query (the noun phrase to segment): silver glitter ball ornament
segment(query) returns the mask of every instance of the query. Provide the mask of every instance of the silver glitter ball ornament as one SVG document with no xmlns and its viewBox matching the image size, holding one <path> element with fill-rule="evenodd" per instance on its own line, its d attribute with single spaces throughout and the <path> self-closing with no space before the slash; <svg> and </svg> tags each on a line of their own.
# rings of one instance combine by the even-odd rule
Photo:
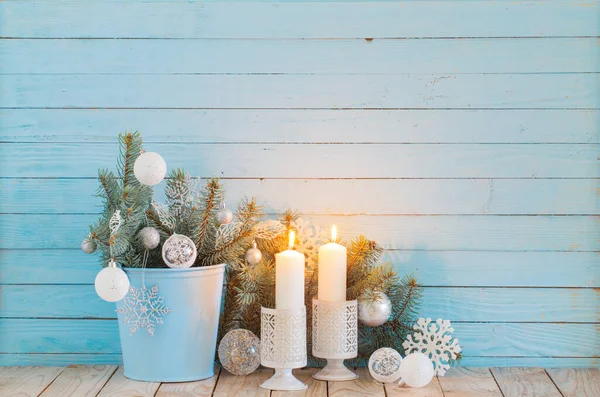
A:
<svg viewBox="0 0 600 397">
<path fill-rule="evenodd" d="M 92 240 L 88 239 L 90 238 L 86 238 L 82 241 L 81 246 L 81 248 L 83 252 L 87 254 L 91 254 L 95 252 L 97 248 L 97 244 Z"/>
<path fill-rule="evenodd" d="M 159 245 L 160 241 L 160 235 L 157 229 L 150 227 L 145 227 L 138 232 L 138 237 L 141 241 L 143 245 L 146 249 L 150 249 L 150 250 L 155 248 Z"/>
<path fill-rule="evenodd" d="M 218 349 L 218 355 L 221 365 L 229 372 L 234 375 L 241 376 L 249 375 L 257 369 L 260 365 L 260 339 L 250 331 L 243 329 L 237 329 L 228 332 L 222 339 Z"/>
<path fill-rule="evenodd" d="M 229 224 L 233 219 L 233 213 L 226 207 L 225 203 L 222 203 L 216 215 L 217 221 L 221 224 Z"/>
<path fill-rule="evenodd" d="M 402 360 L 401 355 L 395 350 L 391 348 L 380 348 L 373 353 L 370 358 L 368 364 L 368 368 L 371 375 L 377 381 L 384 383 L 389 383 L 394 382 L 399 379 Z"/>
<path fill-rule="evenodd" d="M 262 255 L 261 251 L 257 248 L 257 246 L 256 242 L 253 242 L 253 247 L 248 250 L 245 257 L 247 262 L 254 265 L 259 263 L 262 259 Z"/>
<path fill-rule="evenodd" d="M 174 234 L 164 242 L 162 249 L 162 256 L 165 263 L 168 266 L 172 268 L 188 268 L 192 266 L 196 260 L 197 254 L 196 246 L 190 238 L 184 235 Z"/>
<path fill-rule="evenodd" d="M 387 322 L 392 312 L 392 305 L 388 296 L 382 292 L 375 292 L 375 299 L 367 299 L 361 296 L 358 300 L 358 319 L 360 323 L 370 327 L 377 327 Z"/>
</svg>

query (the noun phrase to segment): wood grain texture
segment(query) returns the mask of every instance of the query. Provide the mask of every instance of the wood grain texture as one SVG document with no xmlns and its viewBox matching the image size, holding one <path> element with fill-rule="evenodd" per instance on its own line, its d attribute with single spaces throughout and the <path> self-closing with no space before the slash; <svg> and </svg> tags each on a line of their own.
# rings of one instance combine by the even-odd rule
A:
<svg viewBox="0 0 600 397">
<path fill-rule="evenodd" d="M 564 397 L 591 397 L 600 395 L 600 371 L 596 368 L 577 369 L 561 368 L 552 368 L 545 370 Z"/>
<path fill-rule="evenodd" d="M 270 397 L 270 391 L 261 388 L 258 386 L 272 376 L 274 370 L 266 368 L 259 368 L 258 370 L 247 376 L 237 376 L 230 374 L 224 370 L 221 373 L 213 394 L 214 397 Z"/>
<path fill-rule="evenodd" d="M 598 228 L 598 216 L 592 216 L 387 216 L 309 216 L 305 218 L 313 224 L 326 229 L 333 224 L 337 225 L 344 238 L 350 240 L 361 233 L 376 241 L 385 249 L 422 250 L 481 250 L 524 251 L 600 251 L 600 242 L 597 238 Z M 2 249 L 79 248 L 90 224 L 96 220 L 97 215 L 37 215 L 9 214 L 3 216 L 4 222 L 0 223 L 0 235 L 5 236 L 0 243 Z"/>
<path fill-rule="evenodd" d="M 435 318 L 442 317 L 452 321 L 519 322 L 600 322 L 597 311 L 599 291 L 591 289 L 515 288 L 469 288 L 427 287 L 422 289 L 422 302 L 417 310 L 418 316 Z M 2 303 L 1 318 L 116 318 L 115 305 L 98 299 L 92 284 L 85 285 L 10 285 L 0 286 L 0 299 Z M 55 302 L 62 302 L 59 306 Z"/>
<path fill-rule="evenodd" d="M 562 1 L 550 2 L 529 2 L 525 1 L 505 2 L 482 1 L 478 2 L 419 1 L 402 3 L 386 2 L 350 2 L 346 3 L 328 2 L 283 2 L 279 3 L 225 2 L 178 2 L 173 4 L 160 2 L 147 3 L 140 1 L 124 3 L 112 2 L 84 2 L 62 1 L 58 3 L 28 2 L 0 2 L 0 15 L 5 15 L 1 32 L 3 37 L 50 38 L 238 38 L 368 38 L 483 37 L 596 36 L 600 34 L 597 19 L 598 3 L 589 1 L 581 2 Z"/>
<path fill-rule="evenodd" d="M 321 178 L 377 179 L 389 178 L 595 178 L 599 176 L 598 145 L 577 144 L 553 145 L 508 144 L 486 145 L 440 144 L 436 145 L 424 144 L 399 145 L 379 144 L 350 145 L 342 144 L 321 145 L 307 144 L 186 144 L 165 143 L 146 146 L 146 150 L 158 150 L 170 167 L 186 167 L 187 172 L 196 177 L 259 178 L 292 178 L 296 179 Z M 21 144 L 7 144 L 0 146 L 2 177 L 97 177 L 98 168 L 113 168 L 118 150 L 117 144 L 62 144 L 25 143 Z M 302 163 L 302 167 L 285 166 L 292 162 Z"/>
<path fill-rule="evenodd" d="M 327 382 L 314 379 L 312 375 L 320 369 L 314 368 L 303 368 L 294 371 L 294 376 L 307 385 L 307 389 L 299 391 L 271 391 L 271 397 L 321 397 L 328 397 L 328 389 Z"/>
<path fill-rule="evenodd" d="M 303 214 L 363 214 L 386 215 L 418 214 L 429 215 L 445 214 L 466 215 L 500 214 L 504 215 L 533 214 L 561 215 L 565 214 L 600 214 L 600 209 L 595 194 L 600 185 L 597 179 L 353 179 L 348 180 L 292 179 L 222 179 L 228 202 L 232 208 L 241 197 L 255 197 L 267 214 L 277 214 L 292 203 L 298 204 L 295 208 Z M 1 212 L 9 213 L 101 213 L 101 199 L 95 196 L 99 183 L 94 179 L 0 179 L 0 199 L 2 203 Z M 159 187 L 154 193 L 154 201 L 165 202 L 164 190 Z"/>
<path fill-rule="evenodd" d="M 83 366 L 73 365 L 66 368 L 44 392 L 39 397 L 95 397 L 117 369 L 117 366 L 105 365 Z"/>
<path fill-rule="evenodd" d="M 489 369 L 485 368 L 451 368 L 444 377 L 440 377 L 439 381 L 445 397 L 503 397 Z"/>
<path fill-rule="evenodd" d="M 63 40 L 0 40 L 0 59 L 7 59 L 0 70 L 4 74 L 176 74 L 276 73 L 293 74 L 311 73 L 326 74 L 473 73 L 547 73 L 558 72 L 587 73 L 600 71 L 597 61 L 600 51 L 596 38 L 565 38 L 505 39 L 398 40 L 253 40 Z"/>
<path fill-rule="evenodd" d="M 0 395 L 4 397 L 36 397 L 51 384 L 54 380 L 63 370 L 63 368 L 46 366 L 44 367 L 34 366 L 32 367 L 0 367 Z"/>
<path fill-rule="evenodd" d="M 432 109 L 422 110 L 322 110 L 288 109 L 284 110 L 208 109 L 0 109 L 2 124 L 0 139 L 6 142 L 103 142 L 115 143 L 117 132 L 129 129 L 136 129 L 143 132 L 144 142 L 247 142 L 332 143 L 582 143 L 598 143 L 600 139 L 597 129 L 600 110 L 563 110 L 557 109 L 535 110 L 522 109 L 508 110 Z"/>
<path fill-rule="evenodd" d="M 122 364 L 122 357 L 120 353 L 107 354 L 91 353 L 0 353 L 0 366 L 23 366 L 30 365 L 59 366 L 65 366 L 74 364 L 91 365 L 103 364 L 118 365 Z"/>
<path fill-rule="evenodd" d="M 368 396 L 385 397 L 385 391 L 382 383 L 374 381 L 366 367 L 356 368 L 355 372 L 359 375 L 358 379 L 352 381 L 338 382 L 328 382 L 328 393 L 329 397 L 359 397 Z"/>
<path fill-rule="evenodd" d="M 385 108 L 494 108 L 498 109 L 527 108 L 561 109 L 570 108 L 597 109 L 600 104 L 600 74 L 467 74 L 327 75 L 72 75 L 4 75 L 0 89 L 0 107 L 7 108 L 246 108 L 305 108 L 309 109 L 332 108 L 374 109 Z"/>
<path fill-rule="evenodd" d="M 213 377 L 199 381 L 178 383 L 162 383 L 155 396 L 158 397 L 211 397 L 221 373 L 222 369 L 220 366 L 215 366 L 215 374 Z"/>
<path fill-rule="evenodd" d="M 597 263 L 600 259 L 600 252 L 535 252 L 471 251 L 397 251 L 393 250 L 384 252 L 382 261 L 391 262 L 400 274 L 412 273 L 421 285 L 428 286 L 550 287 L 600 287 L 600 282 Z M 27 260 L 23 261 L 23 250 L 0 250 L 2 261 L 0 268 L 0 284 L 90 284 L 99 270 L 99 258 L 94 255 L 86 255 L 77 249 L 27 249 Z M 513 274 L 520 274 L 517 279 Z"/>
<path fill-rule="evenodd" d="M 154 397 L 161 383 L 151 382 L 142 382 L 129 379 L 124 376 L 124 367 L 120 366 L 101 390 L 97 397 Z"/>
<path fill-rule="evenodd" d="M 561 394 L 543 368 L 490 368 L 491 371 L 501 390 L 504 397 L 561 397 Z"/>
<path fill-rule="evenodd" d="M 386 393 L 386 397 L 444 397 L 438 378 L 434 377 L 429 384 L 421 388 L 412 388 L 405 386 L 400 386 L 396 383 L 388 383 L 384 384 L 385 391 Z"/>
</svg>

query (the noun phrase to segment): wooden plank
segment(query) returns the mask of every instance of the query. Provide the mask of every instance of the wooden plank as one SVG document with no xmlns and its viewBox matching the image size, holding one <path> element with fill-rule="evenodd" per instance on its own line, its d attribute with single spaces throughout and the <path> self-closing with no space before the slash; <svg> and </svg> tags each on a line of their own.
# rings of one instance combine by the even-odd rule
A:
<svg viewBox="0 0 600 397">
<path fill-rule="evenodd" d="M 422 250 L 490 250 L 515 251 L 600 251 L 600 242 L 597 238 L 598 224 L 598 216 L 389 216 L 310 216 L 305 219 L 322 228 L 328 229 L 332 224 L 337 225 L 341 237 L 349 240 L 360 234 L 366 235 L 387 249 Z M 0 233 L 3 237 L 0 249 L 79 248 L 82 240 L 87 234 L 89 224 L 96 221 L 97 215 L 43 215 L 6 214 L 0 224 Z"/>
<path fill-rule="evenodd" d="M 215 374 L 213 377 L 199 381 L 179 383 L 162 383 L 155 396 L 158 397 L 211 397 L 214 390 L 222 370 L 220 366 L 215 366 Z"/>
<path fill-rule="evenodd" d="M 383 384 L 375 381 L 371 376 L 366 367 L 356 368 L 356 372 L 360 377 L 357 379 L 352 381 L 338 382 L 332 382 L 328 383 L 328 393 L 329 397 L 351 397 L 374 396 L 385 396 Z"/>
<path fill-rule="evenodd" d="M 455 251 L 391 250 L 384 253 L 382 262 L 391 262 L 400 274 L 412 273 L 423 286 L 432 286 L 551 287 L 599 287 L 600 283 L 597 267 L 600 257 L 599 252 L 514 252 L 492 251 Z M 23 250 L 0 250 L 0 284 L 90 284 L 99 270 L 99 258 L 95 255 L 83 255 L 79 249 L 58 249 L 54 250 L 28 249 L 26 261 L 23 261 Z M 517 279 L 513 274 L 520 274 Z"/>
<path fill-rule="evenodd" d="M 237 376 L 230 374 L 224 370 L 221 373 L 213 394 L 214 397 L 266 397 L 270 396 L 270 391 L 261 388 L 258 386 L 272 376 L 274 370 L 266 368 L 260 368 L 256 371 L 248 376 Z"/>
<path fill-rule="evenodd" d="M 39 397 L 66 397 L 70 396 L 75 397 L 91 397 L 96 396 L 101 389 L 114 373 L 118 367 L 109 365 L 103 365 L 85 366 L 73 365 L 66 368 L 56 379 Z"/>
<path fill-rule="evenodd" d="M 599 301 L 598 293 L 595 289 L 514 288 L 474 288 L 424 287 L 422 291 L 422 301 L 418 310 L 418 316 L 435 318 L 442 317 L 452 321 L 519 322 L 600 322 L 597 310 Z M 116 318 L 115 305 L 101 300 L 95 293 L 93 285 L 10 285 L 0 286 L 0 300 L 4 303 L 0 318 Z M 63 302 L 59 306 L 55 302 Z"/>
<path fill-rule="evenodd" d="M 144 382 L 132 380 L 125 377 L 123 373 L 124 371 L 124 367 L 120 366 L 101 390 L 97 397 L 154 397 L 161 383 L 151 382 Z"/>
<path fill-rule="evenodd" d="M 116 354 L 121 352 L 117 320 L 71 320 L 49 319 L 0 319 L 0 334 L 4 336 L 0 340 L 0 352 L 5 353 L 101 353 Z"/>
<path fill-rule="evenodd" d="M 600 395 L 600 371 L 596 368 L 573 369 L 565 368 L 551 368 L 546 370 L 549 375 L 564 397 L 591 397 Z"/>
<path fill-rule="evenodd" d="M 303 214 L 353 214 L 392 215 L 415 214 L 431 215 L 442 214 L 507 214 L 543 214 L 547 215 L 566 214 L 600 214 L 600 208 L 595 196 L 599 185 L 596 179 L 373 179 L 322 180 L 317 179 L 224 179 L 224 183 L 228 203 L 233 207 L 240 197 L 255 197 L 267 214 L 276 214 L 291 203 Z M 0 211 L 7 213 L 100 213 L 102 203 L 100 198 L 94 196 L 100 183 L 94 179 L 0 179 Z M 160 202 L 165 200 L 164 189 L 155 190 L 154 200 Z M 371 197 L 378 197 L 374 202 Z"/>
<path fill-rule="evenodd" d="M 543 368 L 490 368 L 491 371 L 501 390 L 504 397 L 532 397 L 536 396 L 553 397 L 562 397 L 560 393 Z"/>
<path fill-rule="evenodd" d="M 296 179 L 323 178 L 367 179 L 410 178 L 594 178 L 599 176 L 598 145 L 567 144 L 563 145 L 499 144 L 495 145 L 445 144 L 432 145 L 428 144 L 395 145 L 383 144 L 336 144 L 326 145 L 304 144 L 291 145 L 279 144 L 163 144 L 145 145 L 146 150 L 159 151 L 170 168 L 185 167 L 187 172 L 196 177 L 257 178 L 292 178 Z M 21 144 L 7 144 L 0 146 L 3 177 L 97 177 L 98 168 L 114 167 L 118 150 L 117 144 L 60 144 L 25 143 Z M 300 162 L 303 167 L 293 167 L 290 162 Z"/>
<path fill-rule="evenodd" d="M 600 139 L 597 129 L 600 110 L 563 110 L 557 109 L 535 110 L 473 110 L 469 109 L 427 110 L 322 110 L 288 109 L 284 110 L 212 109 L 199 110 L 191 109 L 0 109 L 2 124 L 0 139 L 4 142 L 116 142 L 116 132 L 134 127 L 144 133 L 144 142 L 234 142 L 311 143 L 559 143 L 598 143 Z"/>
<path fill-rule="evenodd" d="M 373 38 L 401 37 L 406 38 L 441 37 L 487 37 L 598 36 L 600 32 L 596 19 L 598 7 L 596 2 L 574 2 L 570 1 L 538 2 L 519 1 L 511 2 L 480 1 L 476 2 L 420 1 L 402 3 L 386 2 L 327 2 L 301 3 L 295 2 L 265 3 L 239 2 L 206 2 L 148 3 L 140 1 L 124 3 L 112 2 L 83 2 L 65 1 L 57 3 L 31 1 L 27 2 L 0 2 L 0 15 L 11 15 L 3 20 L 2 37 L 71 38 L 75 37 L 96 38 L 280 38 Z"/>
<path fill-rule="evenodd" d="M 444 397 L 438 378 L 434 377 L 431 382 L 427 385 L 421 388 L 412 388 L 405 386 L 401 386 L 396 383 L 388 383 L 384 384 L 386 395 L 386 397 Z"/>
<path fill-rule="evenodd" d="M 327 382 L 314 379 L 312 375 L 320 369 L 314 368 L 305 368 L 294 371 L 294 375 L 301 381 L 305 383 L 308 387 L 307 389 L 300 391 L 271 391 L 271 397 L 298 397 L 302 396 L 311 397 L 328 397 L 327 390 L 328 389 Z"/>
<path fill-rule="evenodd" d="M 47 366 L 43 367 L 37 366 L 32 367 L 0 367 L 0 394 L 4 397 L 36 397 L 51 384 L 54 380 L 64 369 L 60 367 L 51 367 Z"/>
<path fill-rule="evenodd" d="M 497 109 L 530 108 L 558 109 L 570 108 L 597 109 L 600 103 L 600 76 L 596 74 L 560 74 L 465 74 L 329 75 L 234 75 L 4 75 L 0 89 L 0 107 L 9 108 L 270 108 L 278 109 L 295 108 L 319 109 L 326 108 L 378 109 L 383 108 L 492 108 Z"/>
<path fill-rule="evenodd" d="M 14 366 L 33 365 L 56 366 L 63 366 L 75 364 L 95 365 L 104 364 L 108 364 L 115 365 L 122 364 L 122 357 L 120 353 L 116 354 L 84 353 L 31 353 L 0 353 L 0 366 Z"/>
<path fill-rule="evenodd" d="M 562 72 L 583 73 L 600 71 L 596 60 L 600 54 L 596 38 L 536 38 L 524 39 L 377 40 L 373 41 L 357 40 L 255 40 L 180 40 L 4 40 L 0 40 L 0 59 L 4 60 L 0 74 L 163 74 L 186 73 L 190 74 L 259 73 L 389 74 L 408 73 L 542 73 Z"/>
<path fill-rule="evenodd" d="M 451 368 L 444 377 L 440 377 L 439 380 L 445 397 L 503 397 L 489 369 L 485 368 Z"/>
</svg>

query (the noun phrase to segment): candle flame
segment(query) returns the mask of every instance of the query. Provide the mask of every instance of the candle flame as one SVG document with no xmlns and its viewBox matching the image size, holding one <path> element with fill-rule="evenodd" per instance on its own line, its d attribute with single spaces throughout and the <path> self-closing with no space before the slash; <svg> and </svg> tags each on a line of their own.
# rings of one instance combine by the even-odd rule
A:
<svg viewBox="0 0 600 397">
<path fill-rule="evenodd" d="M 292 230 L 290 230 L 289 233 L 289 238 L 288 249 L 293 249 L 295 240 L 295 232 Z"/>
<path fill-rule="evenodd" d="M 337 229 L 335 225 L 333 225 L 331 231 L 331 239 L 334 243 L 336 241 L 337 233 Z"/>
</svg>

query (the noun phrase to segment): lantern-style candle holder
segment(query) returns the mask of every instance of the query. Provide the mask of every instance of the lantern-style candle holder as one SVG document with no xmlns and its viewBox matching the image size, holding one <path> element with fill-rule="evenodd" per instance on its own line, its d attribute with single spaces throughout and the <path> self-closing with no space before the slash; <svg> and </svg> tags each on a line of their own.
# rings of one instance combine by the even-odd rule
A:
<svg viewBox="0 0 600 397">
<path fill-rule="evenodd" d="M 306 333 L 306 307 L 302 305 L 302 309 L 292 310 L 282 310 L 261 307 L 261 364 L 266 367 L 275 368 L 275 373 L 271 378 L 261 384 L 261 388 L 272 390 L 282 390 L 289 391 L 306 389 L 307 385 L 296 378 L 292 373 L 292 369 L 307 366 Z"/>
<path fill-rule="evenodd" d="M 327 365 L 321 370 L 313 375 L 314 379 L 332 381 L 346 381 L 358 378 L 356 374 L 344 365 L 344 360 L 357 357 L 357 342 L 358 338 L 357 319 L 357 300 L 336 302 L 322 301 L 313 298 L 313 316 L 312 341 L 313 355 L 327 360 Z"/>
</svg>

